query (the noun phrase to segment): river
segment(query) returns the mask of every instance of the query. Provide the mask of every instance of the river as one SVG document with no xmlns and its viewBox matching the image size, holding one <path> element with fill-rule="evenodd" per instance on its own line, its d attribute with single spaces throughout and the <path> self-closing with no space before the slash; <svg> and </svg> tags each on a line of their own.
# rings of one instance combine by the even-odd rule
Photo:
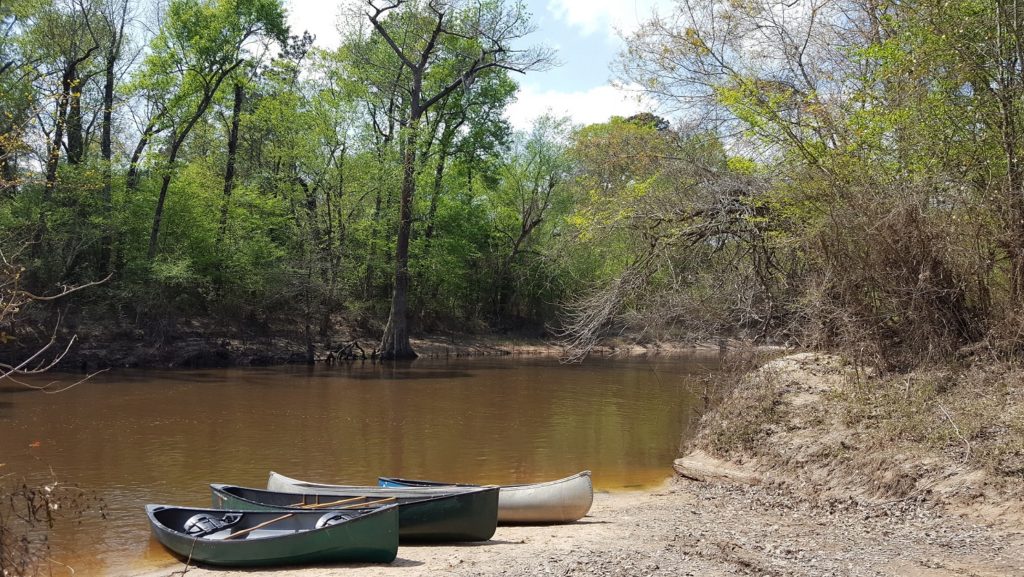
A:
<svg viewBox="0 0 1024 577">
<path fill-rule="evenodd" d="M 0 384 L 0 477 L 73 483 L 104 502 L 105 520 L 93 512 L 77 524 L 59 523 L 52 534 L 54 560 L 74 567 L 78 575 L 117 575 L 169 563 L 172 558 L 151 540 L 142 505 L 156 503 L 207 506 L 210 482 L 263 487 L 270 470 L 313 481 L 375 484 L 377 474 L 483 483 L 534 482 L 592 469 L 596 490 L 642 488 L 662 482 L 671 472 L 671 463 L 700 406 L 698 378 L 717 369 L 715 354 L 646 359 L 591 359 L 580 365 L 564 365 L 552 358 L 534 357 L 422 360 L 406 365 L 359 363 L 337 366 L 226 369 L 191 371 L 110 371 L 58 395 L 45 395 L 12 383 Z M 72 574 L 54 564 L 53 575 Z M 75 376 L 52 375 L 69 384 Z"/>
</svg>

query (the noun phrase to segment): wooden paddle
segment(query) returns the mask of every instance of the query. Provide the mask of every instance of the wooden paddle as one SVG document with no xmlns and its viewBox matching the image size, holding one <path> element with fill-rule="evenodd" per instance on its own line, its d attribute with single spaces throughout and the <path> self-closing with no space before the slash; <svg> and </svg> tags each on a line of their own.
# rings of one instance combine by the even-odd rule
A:
<svg viewBox="0 0 1024 577">
<path fill-rule="evenodd" d="M 265 527 L 294 515 L 294 513 L 289 513 L 273 519 L 269 520 L 247 529 L 228 535 L 224 539 L 233 539 L 247 534 L 251 532 Z M 383 499 L 341 507 L 337 507 L 338 510 L 359 508 L 396 501 L 396 497 L 389 497 Z M 307 506 L 309 508 L 323 507 L 331 504 L 326 504 Z M 358 497 L 349 500 L 359 499 L 365 497 Z"/>
<path fill-rule="evenodd" d="M 261 528 L 265 527 L 294 515 L 294 513 L 290 513 L 264 522 L 252 527 L 231 534 L 225 537 L 224 540 L 233 539 L 242 536 Z"/>
</svg>

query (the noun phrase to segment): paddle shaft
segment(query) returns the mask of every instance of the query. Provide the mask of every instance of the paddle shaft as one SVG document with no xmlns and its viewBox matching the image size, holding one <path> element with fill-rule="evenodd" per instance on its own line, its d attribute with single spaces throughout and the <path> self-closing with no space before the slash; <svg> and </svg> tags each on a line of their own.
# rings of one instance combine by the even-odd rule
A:
<svg viewBox="0 0 1024 577">
<path fill-rule="evenodd" d="M 293 516 L 295 513 L 290 513 L 264 522 L 257 525 L 229 535 L 224 538 L 226 540 L 236 538 L 267 526 Z"/>
<path fill-rule="evenodd" d="M 226 536 L 224 540 L 233 539 L 245 535 L 255 530 L 263 528 L 272 524 L 293 516 L 295 513 L 289 513 L 270 520 L 269 520 L 247 529 Z M 382 499 L 343 507 L 338 507 L 338 509 L 350 509 L 359 508 L 396 501 L 395 496 Z M 325 503 L 327 504 L 314 505 L 308 508 L 326 507 L 335 503 Z M 352 499 L 340 500 L 343 501 L 351 501 Z M 354 499 L 364 498 L 365 497 L 358 497 Z"/>
</svg>

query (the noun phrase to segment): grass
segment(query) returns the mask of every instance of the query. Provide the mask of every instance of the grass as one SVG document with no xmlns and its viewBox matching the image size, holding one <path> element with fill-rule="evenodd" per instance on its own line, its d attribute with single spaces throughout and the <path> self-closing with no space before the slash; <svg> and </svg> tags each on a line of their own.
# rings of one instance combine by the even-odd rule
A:
<svg viewBox="0 0 1024 577">
<path fill-rule="evenodd" d="M 989 364 L 965 369 L 927 369 L 908 374 L 861 380 L 842 390 L 835 397 L 845 423 L 872 432 L 879 441 L 896 441 L 919 446 L 971 467 L 984 469 L 1003 477 L 1024 478 L 1024 370 L 1005 364 Z"/>
</svg>

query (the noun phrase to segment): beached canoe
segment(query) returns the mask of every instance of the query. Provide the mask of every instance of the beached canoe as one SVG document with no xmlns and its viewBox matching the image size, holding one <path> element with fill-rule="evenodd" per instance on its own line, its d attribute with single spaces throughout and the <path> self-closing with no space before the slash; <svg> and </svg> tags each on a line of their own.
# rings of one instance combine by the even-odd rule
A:
<svg viewBox="0 0 1024 577">
<path fill-rule="evenodd" d="M 439 488 L 425 492 L 415 489 L 404 489 L 350 486 L 338 488 L 334 486 L 301 481 L 271 472 L 267 491 L 222 485 L 211 485 L 214 505 L 230 508 L 281 508 L 299 504 L 328 503 L 359 497 L 372 501 L 394 499 L 399 506 L 399 522 L 400 538 L 404 541 L 485 541 L 491 538 L 496 530 L 498 505 L 498 488 L 458 487 Z M 357 505 L 355 501 L 338 504 L 342 506 Z"/>
<path fill-rule="evenodd" d="M 498 518 L 500 523 L 570 523 L 582 518 L 588 513 L 593 501 L 593 487 L 590 471 L 584 471 L 565 478 L 540 483 L 500 486 Z M 429 481 L 404 479 L 391 477 L 379 477 L 379 483 L 381 487 L 435 489 L 454 486 L 459 487 L 471 487 L 476 485 L 451 484 Z"/>
<path fill-rule="evenodd" d="M 224 566 L 259 566 L 346 562 L 374 562 L 389 563 L 396 558 L 398 546 L 398 507 L 393 505 L 357 510 L 304 510 L 271 512 L 237 511 L 179 507 L 163 505 L 147 505 L 146 510 L 153 534 L 160 543 L 178 555 L 193 562 Z"/>
</svg>

